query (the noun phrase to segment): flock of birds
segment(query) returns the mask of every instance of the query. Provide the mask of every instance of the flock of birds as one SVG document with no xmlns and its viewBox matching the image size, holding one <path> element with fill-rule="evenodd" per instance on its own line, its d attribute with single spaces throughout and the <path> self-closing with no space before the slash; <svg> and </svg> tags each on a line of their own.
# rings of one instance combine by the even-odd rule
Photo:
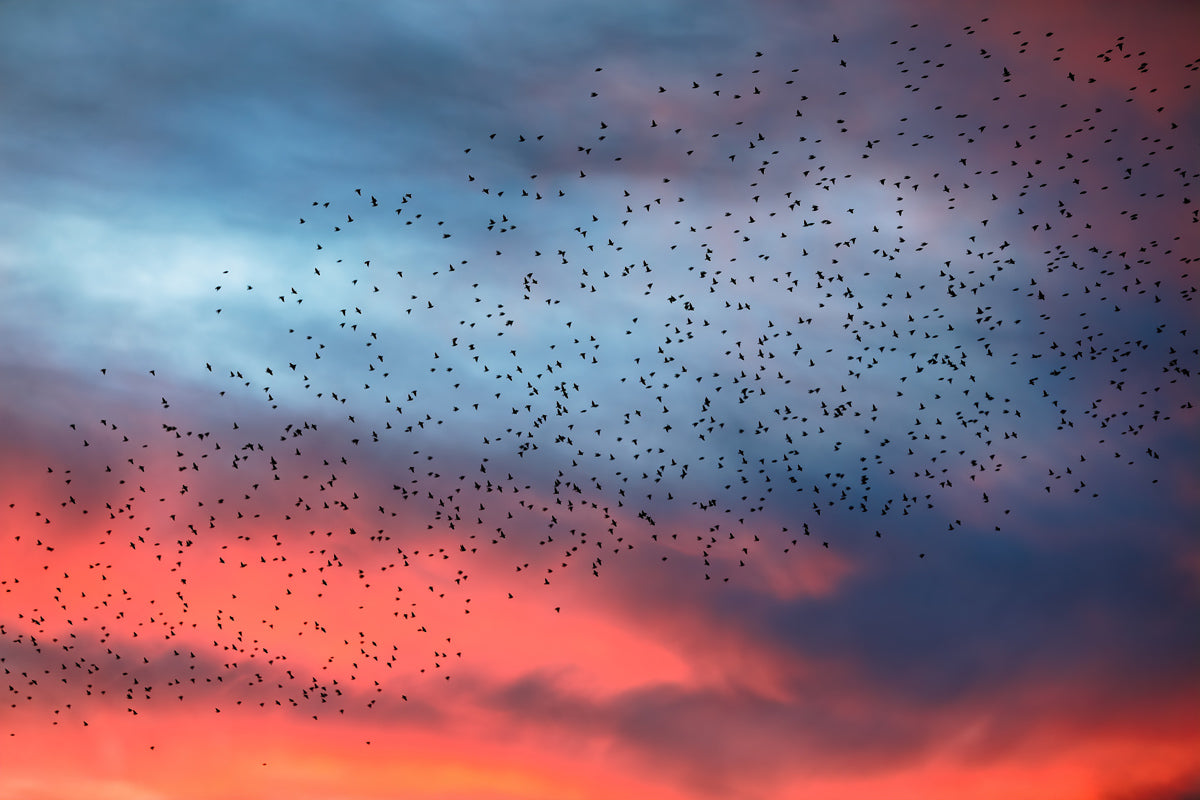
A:
<svg viewBox="0 0 1200 800">
<path fill-rule="evenodd" d="M 543 120 L 547 128 L 489 133 L 461 151 L 461 183 L 428 198 L 386 187 L 356 188 L 304 207 L 299 232 L 314 239 L 314 261 L 283 274 L 222 274 L 214 309 L 242 337 L 215 352 L 201 379 L 226 379 L 218 405 L 157 396 L 155 409 L 130 420 L 80 419 L 70 425 L 76 455 L 46 469 L 61 503 L 53 512 L 5 503 L 30 524 L 5 548 L 26 548 L 60 567 L 61 529 L 96 540 L 53 585 L 53 602 L 6 576 L 3 665 L 13 708 L 51 690 L 67 710 L 85 693 L 125 697 L 130 714 L 152 699 L 231 687 L 217 701 L 304 708 L 314 715 L 406 699 L 414 674 L 448 679 L 458 653 L 448 609 L 469 614 L 477 569 L 514 575 L 500 600 L 551 589 L 566 569 L 601 574 L 634 550 L 695 565 L 696 580 L 727 583 L 757 559 L 805 558 L 805 546 L 830 548 L 849 530 L 880 538 L 921 528 L 994 532 L 1046 505 L 1097 500 L 1088 478 L 1118 462 L 1137 476 L 1159 457 L 1146 435 L 1188 412 L 1199 351 L 1192 331 L 1177 327 L 1197 293 L 1186 272 L 1197 219 L 1187 136 L 1144 83 L 1127 91 L 1145 126 L 1123 131 L 1085 88 L 1099 79 L 1063 68 L 1051 38 L 1015 34 L 1003 60 L 974 42 L 974 26 L 946 44 L 892 42 L 894 70 L 861 69 L 838 36 L 800 68 L 780 54 L 754 53 L 744 69 L 640 86 L 618 70 L 596 68 L 580 114 Z M 1112 69 L 1150 75 L 1149 61 L 1120 38 L 1094 60 L 1104 86 Z M 319 668 L 289 661 L 289 649 L 315 637 L 329 660 Z M 114 559 L 137 565 L 138 585 L 107 583 Z M 267 363 L 249 363 L 256 336 L 266 340 Z M 962 86 L 958 74 L 991 75 L 993 84 Z M 142 643 L 135 654 L 111 648 L 131 634 Z M 371 627 L 381 608 L 396 627 Z"/>
</svg>

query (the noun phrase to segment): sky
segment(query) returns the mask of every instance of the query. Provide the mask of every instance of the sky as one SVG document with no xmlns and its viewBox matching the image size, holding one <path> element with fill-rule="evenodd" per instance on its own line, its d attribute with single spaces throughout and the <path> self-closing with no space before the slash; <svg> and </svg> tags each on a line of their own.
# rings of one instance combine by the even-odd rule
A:
<svg viewBox="0 0 1200 800">
<path fill-rule="evenodd" d="M 0 6 L 0 572 L 0 798 L 408 798 L 415 800 L 810 798 L 1177 800 L 1200 797 L 1200 437 L 1196 259 L 1200 259 L 1199 8 L 1187 2 L 591 2 L 65 3 Z"/>
</svg>

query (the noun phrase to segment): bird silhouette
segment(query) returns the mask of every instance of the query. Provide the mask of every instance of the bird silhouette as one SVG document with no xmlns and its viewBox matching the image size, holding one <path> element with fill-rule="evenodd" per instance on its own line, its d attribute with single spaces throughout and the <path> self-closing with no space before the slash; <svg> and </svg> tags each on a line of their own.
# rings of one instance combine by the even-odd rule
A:
<svg viewBox="0 0 1200 800">
<path fill-rule="evenodd" d="M 487 599 L 535 596 L 567 616 L 563 575 L 601 577 L 636 555 L 689 564 L 696 581 L 715 591 L 770 562 L 837 549 L 839 531 L 857 531 L 888 548 L 916 524 L 941 532 L 1006 530 L 1014 509 L 1104 502 L 1086 483 L 1102 459 L 1154 476 L 1160 451 L 1129 442 L 1187 419 L 1200 352 L 1190 330 L 1173 326 L 1197 292 L 1174 245 L 1159 241 L 1150 220 L 1165 215 L 1195 237 L 1185 131 L 1154 111 L 1138 130 L 1117 130 L 1116 113 L 1097 108 L 1074 72 L 1051 71 L 1026 43 L 980 51 L 970 33 L 938 45 L 908 32 L 882 48 L 888 62 L 849 56 L 852 34 L 833 35 L 809 61 L 754 48 L 738 63 L 630 84 L 621 71 L 596 68 L 581 77 L 579 113 L 554 115 L 445 145 L 457 177 L 448 203 L 385 183 L 309 200 L 299 224 L 327 239 L 283 274 L 241 266 L 246 288 L 217 310 L 224 339 L 206 340 L 195 373 L 222 377 L 211 430 L 188 429 L 183 411 L 209 403 L 162 389 L 155 369 L 136 378 L 147 407 L 128 420 L 78 419 L 70 422 L 71 463 L 46 466 L 58 506 L 19 509 L 40 536 L 18 544 L 58 568 L 56 528 L 88 517 L 98 550 L 122 549 L 139 580 L 124 587 L 79 577 L 100 568 L 73 562 L 50 606 L 100 625 L 64 643 L 66 683 L 124 698 L 130 714 L 153 699 L 204 694 L 234 704 L 205 681 L 249 687 L 242 698 L 319 717 L 409 691 L 392 671 L 449 679 L 459 657 L 451 624 Z M 872 86 L 912 97 L 911 112 L 875 119 Z M 282 343 L 264 363 L 240 338 L 265 320 Z M 34 651 L 59 623 L 40 611 L 12 640 Z M 144 648 L 119 654 L 106 647 L 117 631 L 136 632 Z M 1122 42 L 1088 69 L 1120 75 Z M 1011 109 L 1042 103 L 1037 125 L 1021 123 Z M 286 657 L 314 641 L 326 664 Z M 211 647 L 164 645 L 196 630 Z M 930 553 L 924 539 L 903 552 L 915 562 Z M 1145 86 L 1128 99 L 1158 106 Z M 29 679 L 13 696 L 43 691 Z M 1012 59 L 997 74 L 992 56 Z"/>
</svg>

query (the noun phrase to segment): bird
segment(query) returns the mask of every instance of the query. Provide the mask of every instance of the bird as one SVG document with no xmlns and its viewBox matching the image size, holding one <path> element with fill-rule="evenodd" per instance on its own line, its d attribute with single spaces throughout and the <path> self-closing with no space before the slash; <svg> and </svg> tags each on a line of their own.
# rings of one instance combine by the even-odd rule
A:
<svg viewBox="0 0 1200 800">
<path fill-rule="evenodd" d="M 630 83 L 623 71 L 593 67 L 578 76 L 578 115 L 549 110 L 508 130 L 478 129 L 443 151 L 455 179 L 436 197 L 380 182 L 301 199 L 303 229 L 282 218 L 307 255 L 281 275 L 269 264 L 240 266 L 247 288 L 196 341 L 195 374 L 172 383 L 148 369 L 130 387 L 156 385 L 124 419 L 75 419 L 61 432 L 73 463 L 45 465 L 56 507 L 12 509 L 39 532 L 88 516 L 97 547 L 126 550 L 138 581 L 111 590 L 72 576 L 49 607 L 101 622 L 63 646 L 69 683 L 86 692 L 97 670 L 132 715 L 162 695 L 215 697 L 214 715 L 243 698 L 321 718 L 413 691 L 393 674 L 451 676 L 460 658 L 449 623 L 491 599 L 538 598 L 563 617 L 571 613 L 567 580 L 600 580 L 634 558 L 686 571 L 704 593 L 756 586 L 772 565 L 819 557 L 858 534 L 920 571 L 939 567 L 916 530 L 1006 532 L 1024 505 L 1060 510 L 1105 500 L 1085 484 L 1094 465 L 1115 460 L 1136 477 L 1157 475 L 1166 453 L 1130 440 L 1177 431 L 1198 365 L 1194 332 L 1176 325 L 1196 296 L 1173 245 L 1159 241 L 1149 220 L 1168 214 L 1182 232 L 1195 219 L 1184 153 L 1187 133 L 1146 117 L 1143 128 L 1116 131 L 1116 114 L 1059 94 L 1050 67 L 1015 43 L 990 54 L 901 32 L 872 58 L 798 60 L 750 47 L 733 63 Z M 112 629 L 136 626 L 158 644 L 124 654 L 106 652 Z M 16 634 L 16 647 L 33 652 L 58 623 L 45 619 Z M 19 544 L 57 566 L 69 526 L 60 540 Z M 861 94 L 866 84 L 907 98 L 898 112 Z M 1146 175 L 1171 178 L 1160 198 L 1141 198 Z M 1027 103 L 1045 109 L 1034 126 L 1009 113 Z M 181 425 L 181 409 L 196 407 L 209 430 Z M 194 633 L 198 652 L 159 644 Z M 179 394 L 220 380 L 217 397 Z M 191 683 L 200 674 L 241 692 Z M 1106 246 L 1106 232 L 1118 230 L 1124 251 Z M 245 331 L 281 345 L 260 349 Z M 1013 58 L 997 76 L 991 57 Z M 1113 139 L 1139 143 L 1118 154 Z"/>
</svg>

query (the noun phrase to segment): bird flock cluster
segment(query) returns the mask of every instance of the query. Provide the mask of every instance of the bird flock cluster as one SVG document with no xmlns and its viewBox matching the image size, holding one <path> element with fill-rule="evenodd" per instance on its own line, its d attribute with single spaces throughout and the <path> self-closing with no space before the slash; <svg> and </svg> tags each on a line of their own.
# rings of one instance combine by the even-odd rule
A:
<svg viewBox="0 0 1200 800">
<path fill-rule="evenodd" d="M 1122 38 L 1091 60 L 1093 74 L 1067 68 L 1051 34 L 1013 33 L 1008 44 L 979 45 L 986 19 L 949 42 L 929 42 L 915 27 L 890 45 L 891 67 L 859 63 L 838 35 L 797 66 L 789 53 L 754 53 L 729 72 L 632 78 L 620 65 L 596 67 L 571 113 L 551 109 L 526 129 L 486 132 L 446 157 L 460 164 L 460 182 L 428 196 L 388 186 L 350 188 L 304 203 L 298 231 L 313 242 L 312 262 L 258 275 L 222 271 L 213 308 L 238 334 L 215 348 L 201 378 L 225 380 L 219 403 L 161 396 L 136 419 L 81 419 L 69 425 L 73 449 L 46 470 L 55 510 L 5 504 L 32 524 L 10 544 L 56 565 L 42 581 L 5 576 L 4 666 L 13 707 L 45 691 L 69 708 L 84 693 L 124 698 L 129 712 L 160 696 L 303 708 L 313 715 L 406 699 L 416 675 L 448 679 L 457 658 L 453 615 L 529 593 L 555 604 L 554 583 L 568 569 L 599 576 L 634 551 L 695 566 L 695 580 L 726 584 L 758 559 L 800 558 L 850 532 L 890 539 L 918 529 L 994 534 L 1050 505 L 1104 502 L 1088 480 L 1117 463 L 1148 483 L 1156 481 L 1153 438 L 1190 413 L 1199 352 L 1193 331 L 1179 328 L 1197 291 L 1188 271 L 1196 235 L 1194 146 L 1159 95 L 1186 93 L 1200 62 L 1156 68 Z M 107 579 L 116 558 L 137 566 L 136 586 Z M 327 659 L 319 666 L 288 657 L 314 640 Z M 268 362 L 256 361 L 255 337 L 269 339 Z M 132 636 L 142 643 L 136 654 L 109 647 Z M 1111 87 L 1128 78 L 1138 82 L 1119 97 Z"/>
</svg>

